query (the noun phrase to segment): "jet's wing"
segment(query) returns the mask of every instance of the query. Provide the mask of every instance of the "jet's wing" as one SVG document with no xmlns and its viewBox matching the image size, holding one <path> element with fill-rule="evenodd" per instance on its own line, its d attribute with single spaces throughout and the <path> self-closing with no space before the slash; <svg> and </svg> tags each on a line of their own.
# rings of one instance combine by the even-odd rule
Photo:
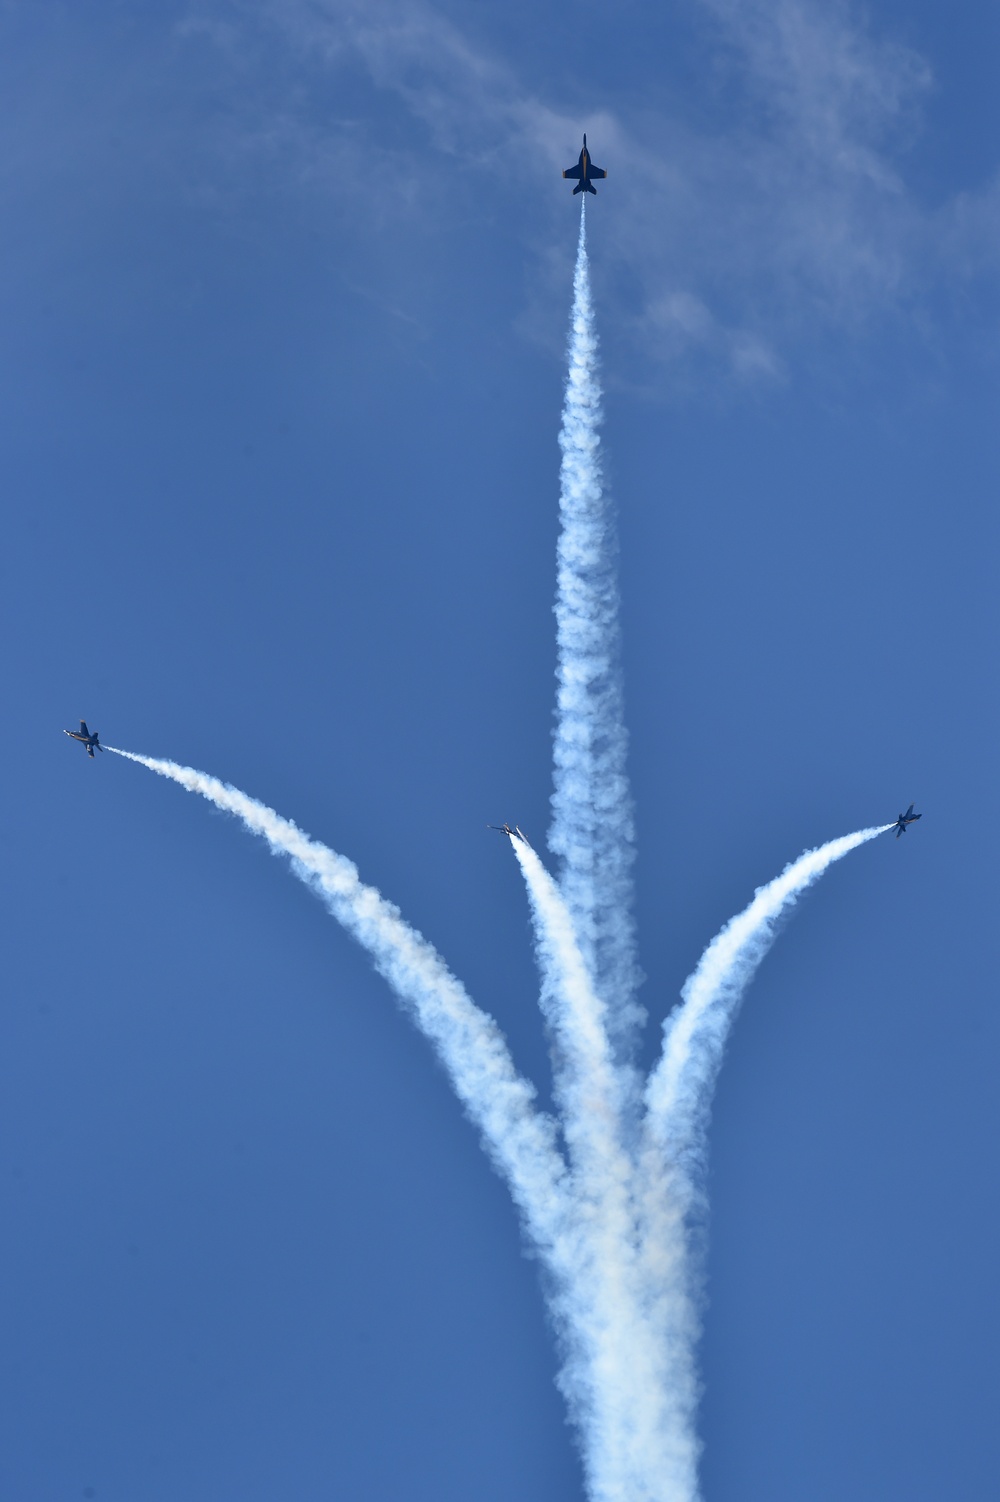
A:
<svg viewBox="0 0 1000 1502">
<path fill-rule="evenodd" d="M 564 179 L 580 179 L 582 176 L 582 168 L 579 163 L 576 165 L 563 171 L 562 175 Z"/>
<path fill-rule="evenodd" d="M 85 721 L 81 720 L 80 725 L 80 734 L 85 738 L 89 736 L 89 732 Z"/>
<path fill-rule="evenodd" d="M 589 170 L 588 176 L 592 179 L 603 179 L 607 177 L 607 173 L 605 169 L 601 169 L 591 164 Z"/>
<path fill-rule="evenodd" d="M 909 807 L 903 817 L 907 819 L 913 817 L 914 802 Z"/>
</svg>

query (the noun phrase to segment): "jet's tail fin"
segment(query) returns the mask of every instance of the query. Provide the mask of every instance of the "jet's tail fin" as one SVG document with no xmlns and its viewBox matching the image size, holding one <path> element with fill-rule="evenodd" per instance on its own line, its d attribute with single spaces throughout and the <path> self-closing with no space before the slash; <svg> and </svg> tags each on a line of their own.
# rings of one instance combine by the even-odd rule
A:
<svg viewBox="0 0 1000 1502">
<path fill-rule="evenodd" d="M 584 185 L 581 181 L 573 190 L 573 196 L 583 191 L 584 191 Z"/>
</svg>

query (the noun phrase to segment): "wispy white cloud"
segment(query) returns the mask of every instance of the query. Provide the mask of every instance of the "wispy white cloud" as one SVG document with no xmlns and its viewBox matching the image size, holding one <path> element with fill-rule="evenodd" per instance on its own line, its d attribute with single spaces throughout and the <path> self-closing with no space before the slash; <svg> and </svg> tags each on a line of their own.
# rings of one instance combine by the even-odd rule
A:
<svg viewBox="0 0 1000 1502">
<path fill-rule="evenodd" d="M 585 126 L 614 172 L 605 191 L 616 199 L 602 226 L 602 264 L 626 272 L 631 301 L 616 320 L 655 361 L 676 367 L 727 369 L 739 382 L 780 379 L 797 342 L 831 326 L 861 329 L 871 320 L 906 313 L 910 300 L 948 272 L 975 276 L 985 268 L 980 245 L 996 194 L 970 195 L 932 214 L 908 191 L 902 164 L 916 138 L 932 79 L 928 63 L 893 39 L 882 38 L 842 0 L 692 0 L 686 19 L 713 62 L 704 90 L 711 106 L 695 125 L 667 107 L 657 114 L 611 98 L 583 123 L 568 102 L 534 93 L 519 81 L 516 59 L 496 55 L 425 0 L 382 0 L 377 9 L 354 0 L 244 0 L 218 16 L 212 2 L 190 14 L 179 35 L 213 39 L 230 54 L 239 36 L 266 32 L 271 43 L 261 54 L 273 68 L 276 50 L 329 80 L 335 115 L 322 116 L 308 90 L 292 91 L 258 119 L 251 132 L 257 149 L 280 152 L 303 185 L 332 180 L 380 224 L 388 192 L 397 212 L 414 218 L 482 196 L 484 177 L 515 160 L 519 193 L 538 199 L 538 213 L 525 216 L 525 235 L 555 280 L 556 205 L 551 184 Z M 561 343 L 561 330 L 533 312 L 533 331 Z"/>
<path fill-rule="evenodd" d="M 928 64 L 908 47 L 873 36 L 869 27 L 840 0 L 819 7 L 807 0 L 699 0 L 707 12 L 718 19 L 723 38 L 728 38 L 746 59 L 745 81 L 758 109 L 787 144 L 794 144 L 798 157 L 812 156 L 827 166 L 871 181 L 894 192 L 900 188 L 899 180 L 878 147 L 912 129 L 916 121 L 915 106 L 932 82 Z"/>
<path fill-rule="evenodd" d="M 742 380 L 779 379 L 784 373 L 784 365 L 780 357 L 762 334 L 743 328 L 729 328 L 713 314 L 705 301 L 691 291 L 675 290 L 649 300 L 643 311 L 650 333 L 659 338 L 660 353 L 672 362 L 683 362 L 696 353 L 706 356 L 728 368 L 735 377 Z"/>
</svg>

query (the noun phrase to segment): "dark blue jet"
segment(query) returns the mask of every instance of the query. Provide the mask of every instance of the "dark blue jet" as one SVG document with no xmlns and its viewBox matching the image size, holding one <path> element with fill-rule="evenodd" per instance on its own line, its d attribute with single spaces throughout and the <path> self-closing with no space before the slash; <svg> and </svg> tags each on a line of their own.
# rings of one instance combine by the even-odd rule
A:
<svg viewBox="0 0 1000 1502">
<path fill-rule="evenodd" d="M 595 166 L 592 162 L 587 146 L 586 133 L 583 137 L 583 145 L 577 165 L 564 171 L 562 175 L 564 179 L 579 179 L 577 185 L 573 191 L 574 196 L 581 192 L 588 192 L 595 195 L 597 191 L 592 183 L 592 179 L 604 179 L 607 175 L 606 171 Z"/>
<path fill-rule="evenodd" d="M 901 834 L 905 832 L 908 825 L 920 819 L 922 815 L 913 813 L 914 805 L 912 802 L 905 814 L 900 814 L 894 826 L 896 829 L 896 838 L 898 839 Z"/>
<path fill-rule="evenodd" d="M 496 830 L 503 833 L 509 837 L 512 841 L 518 839 L 525 844 L 529 843 L 526 838 L 520 830 L 518 826 L 511 827 L 506 823 L 500 826 L 487 825 L 488 828 Z"/>
<path fill-rule="evenodd" d="M 98 732 L 89 732 L 85 721 L 81 720 L 79 732 L 69 731 L 63 731 L 66 735 L 84 744 L 90 757 L 93 758 L 95 748 L 103 753 L 104 748 L 100 745 Z"/>
</svg>

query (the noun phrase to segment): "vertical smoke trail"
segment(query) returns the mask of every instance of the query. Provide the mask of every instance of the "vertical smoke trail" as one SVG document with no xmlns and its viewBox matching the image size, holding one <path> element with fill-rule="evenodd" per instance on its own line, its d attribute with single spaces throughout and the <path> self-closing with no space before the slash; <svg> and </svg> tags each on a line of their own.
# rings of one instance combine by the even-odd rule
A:
<svg viewBox="0 0 1000 1502">
<path fill-rule="evenodd" d="M 627 746 L 621 681 L 617 548 L 613 511 L 603 491 L 599 451 L 600 389 L 584 217 L 582 206 L 563 420 L 557 603 L 558 675 L 554 816 L 549 845 L 563 860 L 562 889 L 585 964 L 608 1011 L 608 1027 L 624 1060 L 645 1014 L 635 998 L 639 976 L 632 911 L 633 813 L 626 769 Z M 620 1502 L 639 1498 L 691 1502 L 697 1497 L 696 1380 L 693 1355 L 698 1331 L 696 1312 L 690 1299 L 684 1215 L 673 1210 L 667 1184 L 661 1182 L 656 1227 L 636 1226 L 636 1216 L 648 1213 L 634 1164 L 627 1209 L 631 1227 L 621 1235 L 618 1257 L 629 1272 L 617 1324 L 628 1342 L 621 1390 L 629 1401 L 601 1426 L 595 1411 L 584 1437 L 592 1496 Z M 618 1099 L 630 1095 L 631 1072 L 619 1070 Z M 619 1132 L 630 1132 L 631 1121 L 619 1119 Z M 655 1250 L 650 1243 L 650 1228 L 661 1237 Z M 605 1366 L 620 1379 L 617 1360 Z"/>
<path fill-rule="evenodd" d="M 562 453 L 556 614 L 558 650 L 553 812 L 549 844 L 563 862 L 562 885 L 585 961 L 609 1010 L 613 1035 L 627 1053 L 632 1030 L 645 1019 L 635 995 L 639 980 L 632 909 L 633 809 L 626 768 L 627 736 L 624 724 L 621 672 L 616 532 L 612 507 L 603 490 L 600 457 L 601 390 L 597 367 L 597 342 L 591 298 L 583 203 L 575 275 L 567 381 L 560 438 Z"/>
<path fill-rule="evenodd" d="M 559 1382 L 580 1432 L 590 1496 L 603 1502 L 686 1502 L 694 1496 L 695 1452 L 690 1410 L 677 1407 L 678 1367 L 675 1345 L 650 1317 L 660 1291 L 645 1284 L 635 1197 L 636 1164 L 623 1139 L 626 1072 L 614 1062 L 604 1023 L 606 1009 L 595 993 L 577 944 L 572 919 L 559 889 L 530 845 L 511 839 L 529 891 L 542 984 L 542 1008 L 555 1038 L 556 1090 L 571 1167 L 569 1195 L 581 1244 L 576 1281 L 566 1289 L 559 1308 L 566 1356 Z"/>
<path fill-rule="evenodd" d="M 271 809 L 214 777 L 169 761 L 150 758 L 108 746 L 109 750 L 173 781 L 238 817 L 250 831 L 263 837 L 274 853 L 289 857 L 294 874 L 319 893 L 332 914 L 367 951 L 437 1051 L 466 1110 L 481 1131 L 490 1156 L 507 1181 L 530 1234 L 558 1278 L 570 1280 L 575 1272 L 576 1245 L 567 1228 L 566 1175 L 552 1120 L 536 1109 L 534 1088 L 516 1072 L 504 1039 L 493 1020 L 476 1006 L 433 947 L 403 921 L 397 909 L 371 887 L 363 884 L 353 863 L 315 841 Z"/>
<path fill-rule="evenodd" d="M 655 1389 L 656 1372 L 638 1302 L 635 1280 L 636 1232 L 632 1206 L 633 1165 L 622 1143 L 622 1081 L 613 1060 L 606 1030 L 604 1004 L 596 995 L 576 939 L 572 919 L 558 887 L 531 846 L 516 837 L 510 840 L 525 880 L 535 928 L 537 958 L 542 979 L 541 1007 L 551 1032 L 555 1058 L 555 1087 L 571 1170 L 571 1199 L 581 1241 L 581 1272 L 564 1300 L 566 1357 L 560 1383 L 578 1425 L 594 1496 L 616 1496 L 618 1482 L 634 1465 L 635 1436 L 649 1410 L 649 1392 Z"/>
</svg>

